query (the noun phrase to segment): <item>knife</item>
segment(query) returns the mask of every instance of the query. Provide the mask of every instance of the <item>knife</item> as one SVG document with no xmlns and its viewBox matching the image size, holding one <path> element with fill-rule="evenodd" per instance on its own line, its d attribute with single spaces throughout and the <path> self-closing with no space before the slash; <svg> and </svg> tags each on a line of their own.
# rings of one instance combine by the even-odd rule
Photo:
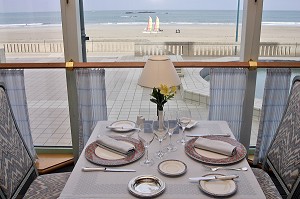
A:
<svg viewBox="0 0 300 199">
<path fill-rule="evenodd" d="M 192 134 L 186 134 L 187 137 L 196 137 L 211 136 L 220 136 L 229 137 L 232 135 L 228 134 L 199 134 L 195 133 L 197 134 L 194 133 Z"/>
<path fill-rule="evenodd" d="M 106 128 L 111 129 L 116 129 L 131 130 L 142 130 L 139 128 L 133 127 L 129 127 L 115 126 L 106 126 Z"/>
<path fill-rule="evenodd" d="M 135 172 L 137 171 L 132 169 L 128 169 L 112 168 L 108 168 L 104 167 L 96 168 L 84 167 L 83 166 L 82 171 L 86 172 L 97 171 L 112 172 Z"/>
<path fill-rule="evenodd" d="M 216 180 L 230 180 L 240 177 L 237 175 L 229 175 L 227 176 L 209 176 L 199 177 L 189 178 L 190 182 L 197 182 L 201 181 L 205 180 L 203 181 Z"/>
</svg>

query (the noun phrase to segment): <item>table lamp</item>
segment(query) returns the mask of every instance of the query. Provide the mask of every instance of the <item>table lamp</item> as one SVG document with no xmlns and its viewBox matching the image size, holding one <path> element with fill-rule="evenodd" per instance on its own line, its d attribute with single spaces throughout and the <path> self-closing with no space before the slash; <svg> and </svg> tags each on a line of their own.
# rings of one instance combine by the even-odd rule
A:
<svg viewBox="0 0 300 199">
<path fill-rule="evenodd" d="M 169 58 L 170 57 L 164 56 L 151 56 L 147 61 L 144 67 L 140 77 L 138 81 L 138 85 L 145 87 L 152 88 L 156 87 L 156 88 L 160 86 L 160 84 L 164 84 L 170 87 L 173 86 L 177 86 L 181 84 L 181 82 L 173 64 Z"/>
</svg>

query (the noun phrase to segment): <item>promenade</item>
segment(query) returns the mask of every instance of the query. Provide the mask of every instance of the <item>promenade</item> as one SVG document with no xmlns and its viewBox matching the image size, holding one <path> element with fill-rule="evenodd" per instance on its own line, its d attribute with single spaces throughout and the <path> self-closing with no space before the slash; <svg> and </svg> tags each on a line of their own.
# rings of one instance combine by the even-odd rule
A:
<svg viewBox="0 0 300 199">
<path fill-rule="evenodd" d="M 71 146 L 71 138 L 67 95 L 65 70 L 59 69 L 39 69 L 30 69 L 25 71 L 25 83 L 27 95 L 31 126 L 34 144 L 38 146 Z M 108 107 L 108 120 L 113 121 L 123 119 L 136 121 L 136 115 L 151 116 L 155 117 L 156 111 L 156 105 L 149 101 L 151 89 L 136 85 L 142 69 L 106 69 L 107 109 Z M 181 77 L 182 85 L 176 96 L 165 105 L 165 110 L 175 110 L 181 107 L 187 107 L 191 110 L 193 119 L 200 120 L 207 120 L 208 116 L 208 103 L 206 98 L 199 97 L 199 101 L 189 91 L 185 94 L 183 90 L 191 89 L 190 90 L 196 89 L 207 93 L 209 89 L 207 82 L 200 78 L 199 73 L 200 69 L 191 69 L 183 69 L 184 76 Z M 7 62 L 64 62 L 62 54 L 55 54 L 44 54 L 32 56 L 27 56 L 23 54 L 22 56 L 10 55 L 7 56 Z M 89 56 L 88 61 L 106 62 L 123 61 L 145 61 L 146 57 L 135 57 L 132 55 L 117 54 L 113 56 Z M 251 144 L 255 144 L 258 127 L 258 121 L 254 118 L 251 139 Z M 190 95 L 190 97 L 186 96 L 183 99 L 183 95 Z M 189 58 L 183 58 L 183 61 Z"/>
</svg>

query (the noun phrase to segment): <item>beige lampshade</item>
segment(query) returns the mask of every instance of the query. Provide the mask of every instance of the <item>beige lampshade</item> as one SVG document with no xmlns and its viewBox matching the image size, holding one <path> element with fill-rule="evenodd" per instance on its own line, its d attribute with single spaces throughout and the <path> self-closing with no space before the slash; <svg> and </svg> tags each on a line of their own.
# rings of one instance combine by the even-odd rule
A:
<svg viewBox="0 0 300 199">
<path fill-rule="evenodd" d="M 173 64 L 167 56 L 151 56 L 147 61 L 144 67 L 140 77 L 138 81 L 138 85 L 150 88 L 159 87 L 161 83 L 171 87 L 172 86 L 177 86 L 181 84 L 181 82 Z"/>
</svg>

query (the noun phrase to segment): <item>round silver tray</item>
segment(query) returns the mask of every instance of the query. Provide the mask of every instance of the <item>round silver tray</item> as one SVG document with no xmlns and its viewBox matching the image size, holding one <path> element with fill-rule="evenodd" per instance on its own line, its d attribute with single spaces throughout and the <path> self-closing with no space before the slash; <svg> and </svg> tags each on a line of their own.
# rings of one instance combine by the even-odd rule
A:
<svg viewBox="0 0 300 199">
<path fill-rule="evenodd" d="M 165 189 L 165 184 L 162 180 L 155 176 L 149 175 L 140 175 L 142 176 L 138 176 L 130 180 L 130 181 L 128 184 L 128 188 L 130 192 L 131 193 L 136 196 L 143 198 L 148 198 L 157 196 L 161 194 Z"/>
<path fill-rule="evenodd" d="M 173 177 L 179 176 L 185 174 L 187 170 L 187 165 L 183 162 L 179 160 L 171 159 L 170 160 L 166 160 L 161 162 L 158 166 L 158 171 L 162 174 L 166 176 Z"/>
</svg>

